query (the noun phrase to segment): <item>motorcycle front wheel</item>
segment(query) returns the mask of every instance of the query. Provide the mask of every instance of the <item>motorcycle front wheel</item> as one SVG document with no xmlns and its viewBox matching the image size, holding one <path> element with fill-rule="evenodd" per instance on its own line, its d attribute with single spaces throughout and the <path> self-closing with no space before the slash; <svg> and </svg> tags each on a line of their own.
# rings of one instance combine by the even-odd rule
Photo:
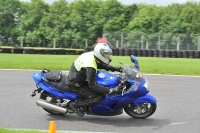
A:
<svg viewBox="0 0 200 133">
<path fill-rule="evenodd" d="M 150 116 L 156 111 L 157 106 L 156 102 L 155 104 L 148 103 L 144 103 L 142 104 L 137 107 L 134 106 L 134 104 L 130 104 L 124 108 L 124 111 L 130 116 L 134 118 L 140 119 L 144 119 Z"/>
<path fill-rule="evenodd" d="M 40 99 L 44 100 L 49 103 L 56 105 L 57 105 L 62 102 L 63 102 L 63 99 L 59 99 L 56 97 L 44 91 L 43 91 L 40 96 Z M 51 110 L 44 108 L 43 108 L 45 111 L 53 115 L 65 115 L 65 114 Z"/>
</svg>

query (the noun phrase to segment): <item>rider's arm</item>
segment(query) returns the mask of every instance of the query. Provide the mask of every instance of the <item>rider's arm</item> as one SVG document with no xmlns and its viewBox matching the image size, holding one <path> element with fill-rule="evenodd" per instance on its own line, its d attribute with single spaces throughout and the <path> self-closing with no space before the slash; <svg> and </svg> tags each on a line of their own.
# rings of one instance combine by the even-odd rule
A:
<svg viewBox="0 0 200 133">
<path fill-rule="evenodd" d="M 88 82 L 89 87 L 93 90 L 100 93 L 109 93 L 110 88 L 109 90 L 109 88 L 98 85 L 98 82 L 97 84 L 95 76 L 96 74 L 96 69 L 88 67 L 86 69 L 86 75 Z"/>
<path fill-rule="evenodd" d="M 100 69 L 104 69 L 108 71 L 110 70 L 113 71 L 121 71 L 119 70 L 123 68 L 120 67 L 120 68 L 116 66 L 106 65 L 108 64 L 102 63 L 97 63 L 97 68 Z"/>
</svg>

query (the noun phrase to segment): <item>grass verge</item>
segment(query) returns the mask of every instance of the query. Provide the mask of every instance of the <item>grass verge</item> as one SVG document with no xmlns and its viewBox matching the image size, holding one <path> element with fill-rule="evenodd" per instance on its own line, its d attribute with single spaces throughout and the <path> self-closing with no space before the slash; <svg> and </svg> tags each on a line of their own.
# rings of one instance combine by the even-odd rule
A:
<svg viewBox="0 0 200 133">
<path fill-rule="evenodd" d="M 0 54 L 0 69 L 23 69 L 40 70 L 45 69 L 43 68 L 54 70 L 69 70 L 70 67 L 73 62 L 78 56 L 79 55 L 53 55 L 31 54 Z M 199 59 L 181 58 L 169 58 L 149 57 L 136 57 L 139 61 L 140 67 L 140 69 L 142 73 L 151 74 L 167 74 L 186 75 L 195 75 L 200 76 L 200 61 Z M 112 65 L 120 65 L 119 62 L 120 62 L 131 65 L 132 63 L 129 56 L 113 56 L 112 58 L 113 60 L 111 64 Z"/>
<path fill-rule="evenodd" d="M 1 128 L 0 129 L 0 133 L 46 133 L 49 131 L 41 130 L 30 130 L 16 129 Z M 78 133 L 75 131 L 56 131 L 56 133 Z"/>
<path fill-rule="evenodd" d="M 30 130 L 16 130 L 12 129 L 0 128 L 0 133 L 47 133 L 44 131 Z"/>
</svg>

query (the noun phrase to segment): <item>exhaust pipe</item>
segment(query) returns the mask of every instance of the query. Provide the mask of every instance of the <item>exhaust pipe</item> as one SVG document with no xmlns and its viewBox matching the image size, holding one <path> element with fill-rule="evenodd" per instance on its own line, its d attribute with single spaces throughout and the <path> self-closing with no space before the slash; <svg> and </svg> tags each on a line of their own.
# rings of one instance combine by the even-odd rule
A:
<svg viewBox="0 0 200 133">
<path fill-rule="evenodd" d="M 44 108 L 54 111 L 65 114 L 66 112 L 67 114 L 67 109 L 60 107 L 56 105 L 51 104 L 47 102 L 44 100 L 38 100 L 36 103 L 37 105 L 43 108 Z"/>
</svg>

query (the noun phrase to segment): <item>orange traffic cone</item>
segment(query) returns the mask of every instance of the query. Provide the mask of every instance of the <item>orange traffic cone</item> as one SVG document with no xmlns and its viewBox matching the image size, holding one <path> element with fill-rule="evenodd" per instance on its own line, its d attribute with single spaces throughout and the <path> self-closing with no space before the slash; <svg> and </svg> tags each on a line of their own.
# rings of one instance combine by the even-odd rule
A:
<svg viewBox="0 0 200 133">
<path fill-rule="evenodd" d="M 47 133 L 56 133 L 56 126 L 54 121 L 50 121 L 49 130 L 49 132 Z"/>
</svg>

